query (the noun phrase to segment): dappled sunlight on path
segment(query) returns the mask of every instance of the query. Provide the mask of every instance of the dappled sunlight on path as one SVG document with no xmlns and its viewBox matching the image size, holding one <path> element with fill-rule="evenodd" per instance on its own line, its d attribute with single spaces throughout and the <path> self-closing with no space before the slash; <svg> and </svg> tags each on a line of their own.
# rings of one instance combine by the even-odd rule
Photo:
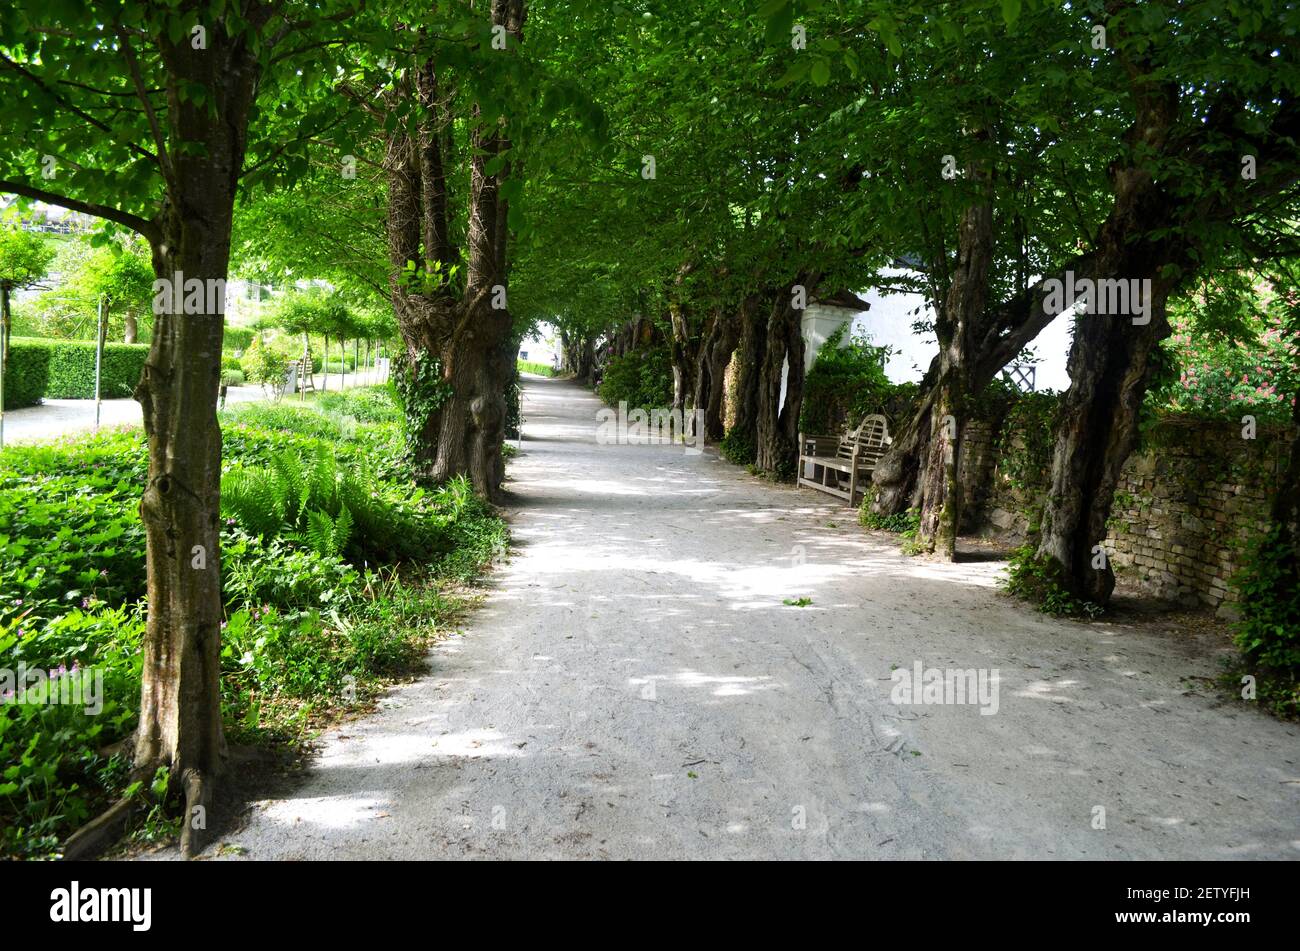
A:
<svg viewBox="0 0 1300 951">
<path fill-rule="evenodd" d="M 1001 561 L 980 560 L 950 565 L 902 557 L 893 538 L 860 530 L 854 511 L 817 493 L 761 482 L 708 451 L 696 455 L 677 445 L 598 445 L 596 398 L 566 381 L 526 381 L 522 452 L 509 466 L 514 553 L 492 578 L 486 603 L 433 652 L 430 675 L 392 691 L 377 714 L 332 731 L 308 780 L 288 798 L 260 804 L 247 828 L 227 838 L 255 858 L 609 857 L 1190 858 L 1300 856 L 1297 728 L 1235 710 L 1187 690 L 1183 675 L 1213 673 L 1212 660 L 1116 624 L 1055 621 L 1014 603 L 995 589 Z M 993 716 L 970 704 L 898 705 L 890 701 L 893 670 L 928 667 L 996 670 L 1000 702 Z M 1094 806 L 1106 808 L 1108 829 L 1092 828 Z"/>
</svg>

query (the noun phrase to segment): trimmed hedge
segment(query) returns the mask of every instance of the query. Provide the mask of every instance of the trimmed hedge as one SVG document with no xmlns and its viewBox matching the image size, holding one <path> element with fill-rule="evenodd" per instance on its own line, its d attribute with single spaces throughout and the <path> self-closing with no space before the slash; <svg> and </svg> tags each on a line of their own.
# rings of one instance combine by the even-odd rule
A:
<svg viewBox="0 0 1300 951">
<path fill-rule="evenodd" d="M 224 327 L 223 349 L 244 351 L 250 346 L 255 335 L 255 331 L 251 328 L 232 326 L 228 324 Z"/>
<path fill-rule="evenodd" d="M 12 409 L 38 405 L 45 393 L 49 374 L 50 349 L 21 342 L 19 338 L 14 338 L 11 342 L 9 358 L 4 369 L 4 409 Z"/>
<path fill-rule="evenodd" d="M 93 399 L 95 394 L 95 344 L 91 342 L 15 338 L 11 346 L 10 363 L 6 370 L 6 408 L 35 405 L 41 397 L 56 399 Z M 101 396 L 106 399 L 130 397 L 140 379 L 149 350 L 147 345 L 105 344 L 101 374 Z M 13 402 L 10 396 L 11 386 L 15 390 Z"/>
</svg>

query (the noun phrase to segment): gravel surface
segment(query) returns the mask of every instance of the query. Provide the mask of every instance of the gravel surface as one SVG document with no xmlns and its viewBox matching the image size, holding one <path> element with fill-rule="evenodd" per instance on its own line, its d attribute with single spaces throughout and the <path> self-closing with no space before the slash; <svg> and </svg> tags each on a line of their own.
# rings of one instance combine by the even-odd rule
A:
<svg viewBox="0 0 1300 951">
<path fill-rule="evenodd" d="M 494 575 L 486 603 L 432 653 L 429 675 L 393 691 L 375 714 L 330 732 L 306 781 L 286 798 L 256 803 L 245 827 L 222 838 L 224 857 L 264 859 L 395 858 L 980 858 L 1191 859 L 1300 857 L 1300 729 L 1220 699 L 1189 677 L 1214 676 L 1223 643 L 1194 632 L 1162 633 L 1140 626 L 1053 620 L 1008 600 L 994 585 L 1003 563 L 986 558 L 948 565 L 903 557 L 895 539 L 857 528 L 853 512 L 824 495 L 761 482 L 709 452 L 691 456 L 679 446 L 597 445 L 595 397 L 567 382 L 530 378 L 526 387 L 524 452 L 509 465 L 516 552 Z M 891 702 L 891 669 L 924 667 L 998 670 L 997 714 L 971 704 L 897 705 Z"/>
</svg>

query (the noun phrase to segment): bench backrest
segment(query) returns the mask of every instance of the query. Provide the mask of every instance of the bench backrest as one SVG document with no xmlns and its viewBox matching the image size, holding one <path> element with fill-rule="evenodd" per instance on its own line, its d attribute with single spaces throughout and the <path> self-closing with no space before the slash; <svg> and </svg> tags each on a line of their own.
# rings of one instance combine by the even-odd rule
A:
<svg viewBox="0 0 1300 951">
<path fill-rule="evenodd" d="M 872 465 L 884 454 L 891 442 L 886 418 L 878 413 L 866 416 L 859 426 L 841 438 L 837 451 L 837 457 L 844 459 L 850 459 L 856 451 L 859 463 L 865 462 Z"/>
</svg>

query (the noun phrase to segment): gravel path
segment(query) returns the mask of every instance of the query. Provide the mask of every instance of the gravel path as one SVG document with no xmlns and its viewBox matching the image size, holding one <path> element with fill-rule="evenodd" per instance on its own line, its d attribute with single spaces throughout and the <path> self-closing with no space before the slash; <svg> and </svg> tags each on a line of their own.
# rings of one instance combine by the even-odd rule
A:
<svg viewBox="0 0 1300 951">
<path fill-rule="evenodd" d="M 1270 858 L 1300 858 L 1300 729 L 1221 701 L 1181 678 L 1214 675 L 1219 644 L 1103 623 L 1088 625 L 1049 619 L 1009 601 L 994 585 L 1001 562 L 936 564 L 901 556 L 893 539 L 863 533 L 847 508 L 813 492 L 765 484 L 709 453 L 688 456 L 681 447 L 596 445 L 596 399 L 569 383 L 538 379 L 527 382 L 523 452 L 510 466 L 516 553 L 495 575 L 493 590 L 466 628 L 434 649 L 429 676 L 392 692 L 376 714 L 328 734 L 315 769 L 291 797 L 257 804 L 247 826 L 223 839 L 248 858 Z M 984 716 L 975 705 L 897 706 L 890 702 L 892 667 L 911 669 L 917 660 L 929 667 L 999 669 L 998 712 Z M 805 608 L 782 602 L 811 597 Z"/>
<path fill-rule="evenodd" d="M 64 436 L 93 431 L 95 427 L 95 401 L 91 399 L 46 399 L 38 406 L 7 410 L 4 414 L 4 445 L 13 445 L 48 441 Z M 142 412 L 140 404 L 132 398 L 102 399 L 99 424 L 101 428 L 120 427 L 138 427 L 142 425 Z M 265 401 L 268 397 L 259 385 L 230 386 L 227 396 L 227 405 L 245 402 Z M 371 374 L 368 370 L 357 377 L 350 373 L 346 380 L 347 389 L 371 384 Z M 329 392 L 339 390 L 339 375 L 331 375 Z M 297 397 L 290 395 L 283 398 L 286 403 L 294 402 Z"/>
</svg>

